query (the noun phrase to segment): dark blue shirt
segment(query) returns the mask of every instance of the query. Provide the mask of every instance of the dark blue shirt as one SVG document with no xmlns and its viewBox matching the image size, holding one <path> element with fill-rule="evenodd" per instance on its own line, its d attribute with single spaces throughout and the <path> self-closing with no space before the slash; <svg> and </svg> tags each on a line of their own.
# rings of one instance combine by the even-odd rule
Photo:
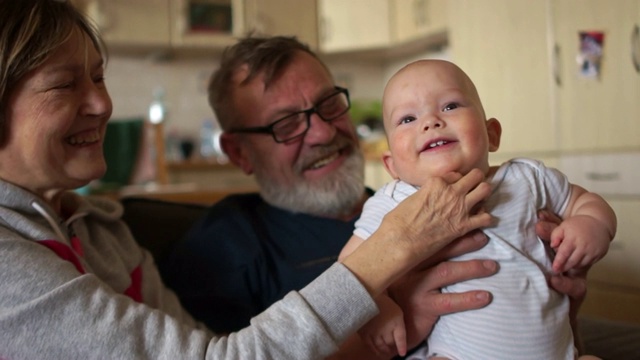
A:
<svg viewBox="0 0 640 360">
<path fill-rule="evenodd" d="M 203 322 L 213 331 L 224 333 L 238 330 L 249 325 L 250 318 L 258 314 L 293 290 L 299 290 L 309 283 L 336 261 L 340 251 L 352 234 L 356 218 L 347 222 L 286 211 L 266 204 L 258 194 L 239 194 L 229 196 L 212 206 L 160 264 L 161 273 L 166 284 L 176 292 L 185 308 L 197 319 Z"/>
</svg>

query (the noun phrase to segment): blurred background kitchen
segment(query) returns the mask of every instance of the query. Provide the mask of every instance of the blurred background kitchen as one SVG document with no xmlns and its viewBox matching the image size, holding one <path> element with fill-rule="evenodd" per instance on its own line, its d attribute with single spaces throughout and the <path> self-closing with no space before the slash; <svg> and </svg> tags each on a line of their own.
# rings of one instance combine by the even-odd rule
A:
<svg viewBox="0 0 640 360">
<path fill-rule="evenodd" d="M 106 178 L 85 191 L 104 192 L 117 196 L 140 195 L 180 201 L 210 203 L 229 192 L 255 189 L 254 181 L 228 164 L 216 141 L 217 123 L 206 99 L 206 85 L 224 47 L 243 34 L 295 35 L 321 54 L 341 86 L 349 88 L 353 102 L 352 117 L 358 127 L 367 156 L 366 183 L 375 189 L 389 179 L 378 158 L 386 144 L 379 130 L 381 94 L 387 79 L 401 66 L 417 58 L 444 58 L 459 64 L 476 83 L 488 116 L 498 118 L 504 127 L 500 150 L 491 158 L 494 164 L 515 156 L 536 157 L 568 174 L 572 181 L 605 196 L 617 212 L 620 229 L 607 256 L 590 274 L 590 294 L 583 311 L 594 315 L 640 323 L 640 182 L 640 0 L 203 0 L 74 0 L 95 20 L 106 39 L 110 54 L 106 78 L 115 109 L 105 145 L 110 168 Z"/>
</svg>

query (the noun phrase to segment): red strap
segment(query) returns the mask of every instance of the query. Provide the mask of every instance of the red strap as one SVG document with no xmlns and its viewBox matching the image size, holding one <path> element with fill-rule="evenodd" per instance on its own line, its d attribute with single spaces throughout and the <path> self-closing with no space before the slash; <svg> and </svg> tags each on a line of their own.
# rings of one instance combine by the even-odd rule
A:
<svg viewBox="0 0 640 360">
<path fill-rule="evenodd" d="M 137 302 L 142 303 L 143 299 L 142 298 L 142 270 L 139 265 L 132 271 L 130 275 L 131 279 L 131 284 L 129 288 L 123 293 L 128 296 Z"/>
<path fill-rule="evenodd" d="M 56 253 L 57 256 L 72 263 L 78 271 L 82 274 L 86 273 L 78 258 L 70 247 L 62 243 L 55 240 L 43 240 L 38 242 L 51 250 Z"/>
<path fill-rule="evenodd" d="M 86 273 L 79 259 L 71 248 L 65 244 L 55 240 L 42 240 L 37 242 L 53 251 L 59 257 L 64 260 L 71 262 L 80 273 L 82 274 Z M 135 301 L 141 303 L 142 301 L 142 270 L 139 265 L 130 273 L 131 283 L 129 288 L 124 291 L 124 295 L 127 295 Z M 77 237 L 75 237 L 71 240 L 75 239 L 79 247 L 79 241 Z"/>
</svg>

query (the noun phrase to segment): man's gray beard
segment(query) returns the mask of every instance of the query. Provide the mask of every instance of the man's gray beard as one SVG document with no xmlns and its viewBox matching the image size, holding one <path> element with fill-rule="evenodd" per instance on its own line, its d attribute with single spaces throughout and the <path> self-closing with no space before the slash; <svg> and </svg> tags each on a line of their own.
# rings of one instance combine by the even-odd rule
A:
<svg viewBox="0 0 640 360">
<path fill-rule="evenodd" d="M 256 179 L 261 188 L 260 192 L 264 200 L 271 205 L 294 212 L 326 217 L 338 217 L 351 214 L 356 206 L 361 202 L 365 191 L 364 178 L 364 158 L 360 151 L 354 150 L 337 171 L 318 181 L 312 183 L 303 179 L 298 179 L 296 183 L 290 186 L 285 186 L 264 175 L 269 171 L 255 171 Z"/>
</svg>

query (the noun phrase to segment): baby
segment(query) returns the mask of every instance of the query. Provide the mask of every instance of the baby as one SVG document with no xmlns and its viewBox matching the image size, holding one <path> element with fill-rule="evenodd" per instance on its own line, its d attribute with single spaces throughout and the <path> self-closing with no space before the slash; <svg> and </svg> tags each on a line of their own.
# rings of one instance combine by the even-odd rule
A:
<svg viewBox="0 0 640 360">
<path fill-rule="evenodd" d="M 501 126 L 496 118 L 487 119 L 474 84 L 460 68 L 450 62 L 438 60 L 419 60 L 404 67 L 391 78 L 385 89 L 383 99 L 383 118 L 389 149 L 383 156 L 384 165 L 395 180 L 385 185 L 366 203 L 353 235 L 342 251 L 340 258 L 344 258 L 376 230 L 385 214 L 411 194 L 430 177 L 440 177 L 452 172 L 464 174 L 475 168 L 482 170 L 494 190 L 482 207 L 496 218 L 496 225 L 482 230 L 491 240 L 483 249 L 458 259 L 489 258 L 500 262 L 500 271 L 495 276 L 463 282 L 441 290 L 445 292 L 462 292 L 478 289 L 492 291 L 493 302 L 483 309 L 442 316 L 428 339 L 428 344 L 410 355 L 412 359 L 575 359 L 577 355 L 568 315 L 569 303 L 567 298 L 549 288 L 547 278 L 549 274 L 590 266 L 605 255 L 616 230 L 616 217 L 610 206 L 599 196 L 569 182 L 562 173 L 532 159 L 513 159 L 498 167 L 489 165 L 488 154 L 497 150 L 500 144 Z M 404 320 L 412 321 L 387 295 L 377 300 L 382 313 L 359 330 L 362 338 L 380 354 L 389 355 L 396 349 L 402 356 L 407 352 Z M 563 221 L 553 232 L 549 248 L 534 235 L 538 209 L 544 208 L 561 215 Z"/>
</svg>

